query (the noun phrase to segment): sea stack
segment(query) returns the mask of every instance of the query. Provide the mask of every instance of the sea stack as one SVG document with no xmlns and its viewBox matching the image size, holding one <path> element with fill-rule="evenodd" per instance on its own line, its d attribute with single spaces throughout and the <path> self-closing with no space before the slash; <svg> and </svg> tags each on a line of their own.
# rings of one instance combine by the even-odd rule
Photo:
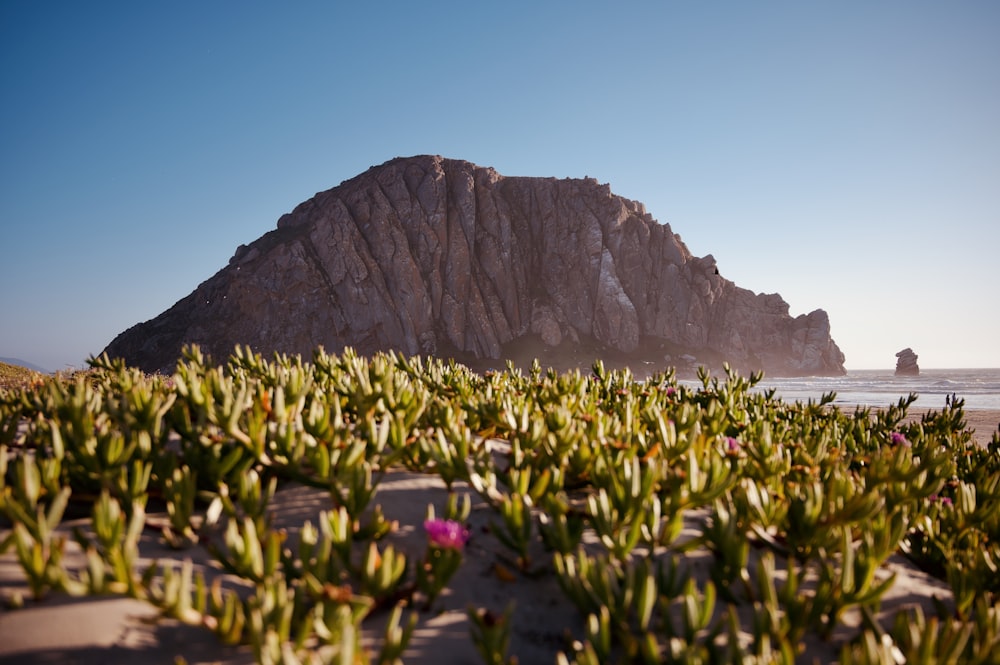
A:
<svg viewBox="0 0 1000 665">
<path fill-rule="evenodd" d="M 917 363 L 918 355 L 909 347 L 895 354 L 897 358 L 895 373 L 898 376 L 915 376 L 919 375 L 919 367 Z"/>
</svg>

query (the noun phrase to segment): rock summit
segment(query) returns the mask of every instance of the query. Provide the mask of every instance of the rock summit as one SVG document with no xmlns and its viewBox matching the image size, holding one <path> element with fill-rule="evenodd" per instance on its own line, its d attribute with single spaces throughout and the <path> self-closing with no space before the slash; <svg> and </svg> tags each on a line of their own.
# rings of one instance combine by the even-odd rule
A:
<svg viewBox="0 0 1000 665">
<path fill-rule="evenodd" d="M 172 370 L 184 344 L 197 344 L 219 360 L 227 357 L 238 343 L 262 352 L 310 354 L 318 346 L 335 353 L 350 345 L 363 355 L 382 350 L 450 357 L 463 361 L 499 361 L 527 351 L 543 360 L 576 354 L 582 365 L 606 356 L 659 369 L 684 363 L 717 367 L 724 361 L 741 370 L 761 369 L 772 375 L 842 375 L 844 356 L 831 337 L 828 315 L 821 310 L 791 318 L 788 305 L 778 294 L 756 294 L 722 277 L 713 256 L 694 257 L 668 224 L 657 223 L 640 203 L 617 196 L 597 180 L 502 176 L 493 169 L 437 156 L 392 159 L 304 202 L 278 220 L 276 229 L 236 251 L 230 263 L 161 315 L 122 332 L 105 351 L 147 371 Z"/>
</svg>

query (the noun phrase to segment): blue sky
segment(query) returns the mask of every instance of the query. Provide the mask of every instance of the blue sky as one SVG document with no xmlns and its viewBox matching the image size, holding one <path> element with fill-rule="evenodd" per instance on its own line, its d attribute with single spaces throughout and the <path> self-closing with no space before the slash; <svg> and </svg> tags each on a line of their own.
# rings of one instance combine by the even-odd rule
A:
<svg viewBox="0 0 1000 665">
<path fill-rule="evenodd" d="M 990 1 L 774 2 L 268 2 L 85 3 L 10 0 L 0 3 L 0 354 L 53 369 L 81 365 L 121 331 L 164 311 L 227 263 L 237 246 L 257 239 L 298 203 L 394 156 L 432 153 L 494 167 L 503 175 L 594 177 L 622 196 L 642 201 L 659 222 L 669 222 L 695 255 L 714 254 L 722 275 L 755 292 L 781 293 L 795 315 L 824 308 L 849 369 L 893 367 L 897 350 L 912 346 L 924 367 L 1000 367 L 1000 3 Z"/>
</svg>

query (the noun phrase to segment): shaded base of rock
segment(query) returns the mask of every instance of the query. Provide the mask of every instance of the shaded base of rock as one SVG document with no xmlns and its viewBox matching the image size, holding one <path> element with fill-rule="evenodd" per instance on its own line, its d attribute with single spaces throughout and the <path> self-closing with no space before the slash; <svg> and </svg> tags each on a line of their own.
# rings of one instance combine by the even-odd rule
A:
<svg viewBox="0 0 1000 665">
<path fill-rule="evenodd" d="M 643 337 L 634 351 L 624 352 L 585 336 L 572 340 L 565 338 L 557 345 L 548 344 L 541 334 L 528 334 L 502 346 L 502 359 L 482 359 L 450 349 L 448 356 L 478 372 L 506 369 L 508 361 L 523 372 L 529 372 L 536 359 L 543 370 L 552 369 L 559 372 L 578 370 L 585 373 L 590 371 L 596 361 L 600 360 L 608 370 L 621 370 L 628 368 L 636 378 L 642 380 L 658 372 L 673 369 L 679 378 L 695 378 L 701 366 L 707 369 L 715 376 L 722 374 L 726 364 L 744 376 L 768 366 L 767 376 L 813 376 L 815 371 L 797 368 L 791 363 L 783 369 L 774 369 L 773 361 L 733 362 L 712 349 L 691 349 L 657 338 Z"/>
</svg>

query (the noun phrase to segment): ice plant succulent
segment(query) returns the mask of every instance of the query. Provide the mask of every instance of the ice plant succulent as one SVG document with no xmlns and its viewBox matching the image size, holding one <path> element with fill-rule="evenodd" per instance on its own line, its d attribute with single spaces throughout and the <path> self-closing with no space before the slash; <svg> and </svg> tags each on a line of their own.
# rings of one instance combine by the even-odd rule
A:
<svg viewBox="0 0 1000 665">
<path fill-rule="evenodd" d="M 427 598 L 425 606 L 429 608 L 457 570 L 462 560 L 463 551 L 469 536 L 468 530 L 461 524 L 453 520 L 436 518 L 424 521 L 424 527 L 428 537 L 428 546 L 424 560 L 418 569 L 417 587 Z"/>
<path fill-rule="evenodd" d="M 469 533 L 464 526 L 454 520 L 442 519 L 428 519 L 423 524 L 428 536 L 428 542 L 430 546 L 462 552 L 468 539 Z"/>
<path fill-rule="evenodd" d="M 367 360 L 348 349 L 339 357 L 317 350 L 312 363 L 280 355 L 271 361 L 238 347 L 228 364 L 219 365 L 191 346 L 171 378 L 147 377 L 117 361 L 94 359 L 87 377 L 51 378 L 31 387 L 0 391 L 0 514 L 11 527 L 0 535 L 0 553 L 21 565 L 26 586 L 36 593 L 123 594 L 153 604 L 164 616 L 206 626 L 226 644 L 250 646 L 261 662 L 352 661 L 361 653 L 360 626 L 368 611 L 414 600 L 430 607 L 454 578 L 468 548 L 471 497 L 478 492 L 489 528 L 478 551 L 501 545 L 518 553 L 525 574 L 515 578 L 497 563 L 498 578 L 523 583 L 552 576 L 579 614 L 571 628 L 580 639 L 557 663 L 766 660 L 812 661 L 812 637 L 823 638 L 823 654 L 847 638 L 841 662 L 988 662 L 1000 643 L 1000 437 L 984 448 L 971 440 L 958 399 L 916 422 L 906 416 L 915 394 L 884 410 L 841 411 L 826 394 L 818 404 L 789 403 L 752 388 L 762 378 L 700 374 L 702 389 L 681 387 L 668 372 L 643 381 L 595 362 L 595 375 L 516 370 L 478 375 L 458 364 L 381 354 Z M 445 510 L 407 526 L 425 526 L 426 544 L 412 585 L 407 557 L 379 539 L 395 527 L 392 512 L 370 504 L 390 467 L 437 475 L 447 487 L 464 480 L 470 488 L 449 492 Z M 908 611 L 893 616 L 878 600 L 894 579 L 885 559 L 899 550 L 950 585 L 953 600 L 940 603 L 946 613 L 923 621 Z M 147 496 L 166 506 L 171 534 L 211 556 L 234 585 L 184 566 L 139 564 Z M 289 480 L 329 493 L 334 506 L 300 528 L 297 549 L 273 523 L 278 483 Z M 467 612 L 472 638 L 486 662 L 506 664 L 512 617 L 476 607 Z M 57 528 L 70 495 L 75 504 L 96 496 L 89 525 L 73 532 L 85 558 L 61 557 L 69 524 Z M 398 604 L 385 627 L 380 663 L 399 662 L 419 615 L 401 624 Z M 702 546 L 714 557 L 703 583 L 685 554 Z M 553 565 L 529 569 L 527 553 L 538 544 L 551 549 Z M 680 540 L 694 517 L 705 525 L 697 538 Z M 865 614 L 861 627 L 842 621 L 847 612 Z M 31 603 L 16 592 L 9 604 Z M 193 520 L 208 505 L 196 532 Z"/>
</svg>

